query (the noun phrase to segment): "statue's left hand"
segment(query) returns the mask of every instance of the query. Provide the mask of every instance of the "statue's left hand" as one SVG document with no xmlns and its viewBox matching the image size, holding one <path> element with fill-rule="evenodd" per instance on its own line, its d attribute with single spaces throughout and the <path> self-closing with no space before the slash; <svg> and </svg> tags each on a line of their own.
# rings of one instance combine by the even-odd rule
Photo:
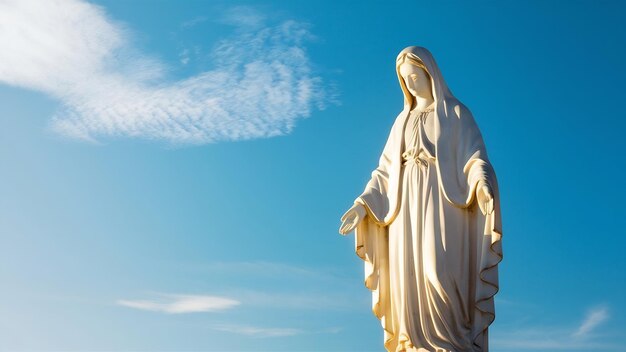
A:
<svg viewBox="0 0 626 352">
<path fill-rule="evenodd" d="M 480 181 L 477 186 L 476 191 L 476 198 L 480 209 L 484 216 L 493 213 L 494 209 L 493 193 L 490 186 L 484 181 Z"/>
<path fill-rule="evenodd" d="M 354 204 L 341 218 L 342 223 L 339 230 L 339 233 L 345 236 L 356 228 L 359 223 L 365 218 L 366 212 L 365 208 L 361 203 L 355 202 Z"/>
</svg>

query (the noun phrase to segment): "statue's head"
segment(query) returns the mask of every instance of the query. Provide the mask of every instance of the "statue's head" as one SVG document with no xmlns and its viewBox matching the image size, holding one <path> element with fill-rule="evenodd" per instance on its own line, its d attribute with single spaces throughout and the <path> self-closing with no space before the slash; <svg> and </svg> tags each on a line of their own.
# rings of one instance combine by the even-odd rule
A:
<svg viewBox="0 0 626 352">
<path fill-rule="evenodd" d="M 410 107 L 413 105 L 415 96 L 430 93 L 437 104 L 447 99 L 454 98 L 443 78 L 438 66 L 435 61 L 431 53 L 425 48 L 417 46 L 411 46 L 402 50 L 397 57 L 396 62 L 396 70 L 398 77 L 404 96 L 404 101 L 405 107 Z"/>
<path fill-rule="evenodd" d="M 431 77 L 425 65 L 415 54 L 409 53 L 404 54 L 399 56 L 396 62 L 397 73 L 400 77 L 400 83 L 405 94 L 409 93 L 411 101 L 412 99 L 417 96 L 425 97 L 432 96 L 432 82 Z"/>
</svg>

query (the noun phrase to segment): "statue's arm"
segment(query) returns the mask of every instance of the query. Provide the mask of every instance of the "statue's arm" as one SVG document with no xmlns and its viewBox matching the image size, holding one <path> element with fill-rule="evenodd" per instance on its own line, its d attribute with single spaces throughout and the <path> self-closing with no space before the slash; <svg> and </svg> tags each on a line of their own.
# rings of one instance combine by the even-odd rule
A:
<svg viewBox="0 0 626 352">
<path fill-rule="evenodd" d="M 390 181 L 390 170 L 392 170 L 392 157 L 397 148 L 399 127 L 402 122 L 403 113 L 395 120 L 379 160 L 378 166 L 372 171 L 371 176 L 365 187 L 364 191 L 356 198 L 352 207 L 346 212 L 342 218 L 343 223 L 339 231 L 344 234 L 351 231 L 353 227 L 351 224 L 356 225 L 366 217 L 378 224 L 382 226 L 385 225 L 384 220 L 388 213 L 390 201 L 388 192 Z"/>
<path fill-rule="evenodd" d="M 375 222 L 381 223 L 385 213 L 383 213 L 387 203 L 385 191 L 387 187 L 388 182 L 387 161 L 384 152 L 378 167 L 372 172 L 371 177 L 366 186 L 362 194 L 356 198 L 352 206 L 341 218 L 342 223 L 339 229 L 340 234 L 346 235 L 354 230 L 358 225 L 362 221 L 368 216 Z"/>
<path fill-rule="evenodd" d="M 389 199 L 388 195 L 389 185 L 389 176 L 392 162 L 391 153 L 394 141 L 392 139 L 393 133 L 393 129 L 387 142 L 379 159 L 378 166 L 372 171 L 370 179 L 366 185 L 364 190 L 359 197 L 356 198 L 355 203 L 363 205 L 366 209 L 369 216 L 376 222 L 380 224 L 384 224 L 384 219 L 389 209 Z"/>
<path fill-rule="evenodd" d="M 457 154 L 466 156 L 461 161 L 464 163 L 463 168 L 463 174 L 469 188 L 470 199 L 476 199 L 482 212 L 489 215 L 493 210 L 493 186 L 496 182 L 495 173 L 487 155 L 485 144 L 479 129 L 471 113 L 465 106 L 461 105 L 455 109 L 455 110 L 463 122 L 463 130 L 464 140 L 460 143 L 461 149 Z"/>
</svg>

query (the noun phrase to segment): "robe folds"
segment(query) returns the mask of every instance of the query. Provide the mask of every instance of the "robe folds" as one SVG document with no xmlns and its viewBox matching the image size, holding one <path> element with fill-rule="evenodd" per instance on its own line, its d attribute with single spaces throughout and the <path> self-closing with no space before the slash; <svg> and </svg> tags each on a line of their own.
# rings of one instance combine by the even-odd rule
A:
<svg viewBox="0 0 626 352">
<path fill-rule="evenodd" d="M 356 253 L 365 263 L 365 286 L 372 291 L 372 310 L 383 326 L 385 348 L 389 351 L 488 352 L 488 328 L 495 318 L 494 296 L 498 290 L 498 263 L 502 260 L 500 203 L 496 176 L 487 156 L 483 139 L 470 111 L 451 94 L 430 52 L 422 47 L 409 47 L 399 54 L 410 52 L 423 62 L 431 78 L 435 106 L 430 134 L 435 153 L 428 179 L 439 200 L 434 207 L 429 202 L 407 205 L 411 198 L 406 196 L 407 179 L 403 179 L 404 161 L 402 154 L 405 150 L 404 135 L 410 110 L 408 93 L 398 73 L 405 98 L 405 108 L 395 120 L 376 169 L 372 173 L 363 193 L 354 201 L 365 205 L 367 215 L 356 228 L 355 245 Z M 389 232 L 390 226 L 395 220 L 406 221 L 404 216 L 397 217 L 400 211 L 429 207 L 433 209 L 420 209 L 419 213 L 428 218 L 422 220 L 431 227 L 412 240 L 418 243 L 429 241 L 440 244 L 421 246 L 407 265 L 413 265 L 416 260 L 426 273 L 421 276 L 410 270 L 403 270 L 389 264 L 403 262 L 394 256 L 398 254 L 389 248 L 389 235 L 403 235 Z M 475 194 L 479 181 L 486 182 L 491 188 L 494 199 L 494 212 L 484 216 L 477 206 Z M 409 307 L 398 307 L 394 290 L 404 286 L 417 287 L 414 291 L 425 292 L 417 297 L 406 297 Z M 409 323 L 418 336 L 405 337 L 398 336 L 398 310 L 408 315 Z M 419 299 L 419 303 L 412 303 L 414 299 Z"/>
</svg>

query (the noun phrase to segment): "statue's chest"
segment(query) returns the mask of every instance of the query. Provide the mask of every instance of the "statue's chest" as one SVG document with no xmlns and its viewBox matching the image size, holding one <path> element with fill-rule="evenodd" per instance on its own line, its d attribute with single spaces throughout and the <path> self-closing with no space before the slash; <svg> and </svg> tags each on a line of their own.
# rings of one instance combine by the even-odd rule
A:
<svg viewBox="0 0 626 352">
<path fill-rule="evenodd" d="M 434 114 L 431 110 L 430 112 L 411 114 L 407 117 L 407 121 L 404 125 L 403 138 L 403 152 L 414 150 L 418 154 L 422 152 L 434 157 L 435 150 L 434 145 L 435 137 L 436 139 L 435 132 Z"/>
</svg>

